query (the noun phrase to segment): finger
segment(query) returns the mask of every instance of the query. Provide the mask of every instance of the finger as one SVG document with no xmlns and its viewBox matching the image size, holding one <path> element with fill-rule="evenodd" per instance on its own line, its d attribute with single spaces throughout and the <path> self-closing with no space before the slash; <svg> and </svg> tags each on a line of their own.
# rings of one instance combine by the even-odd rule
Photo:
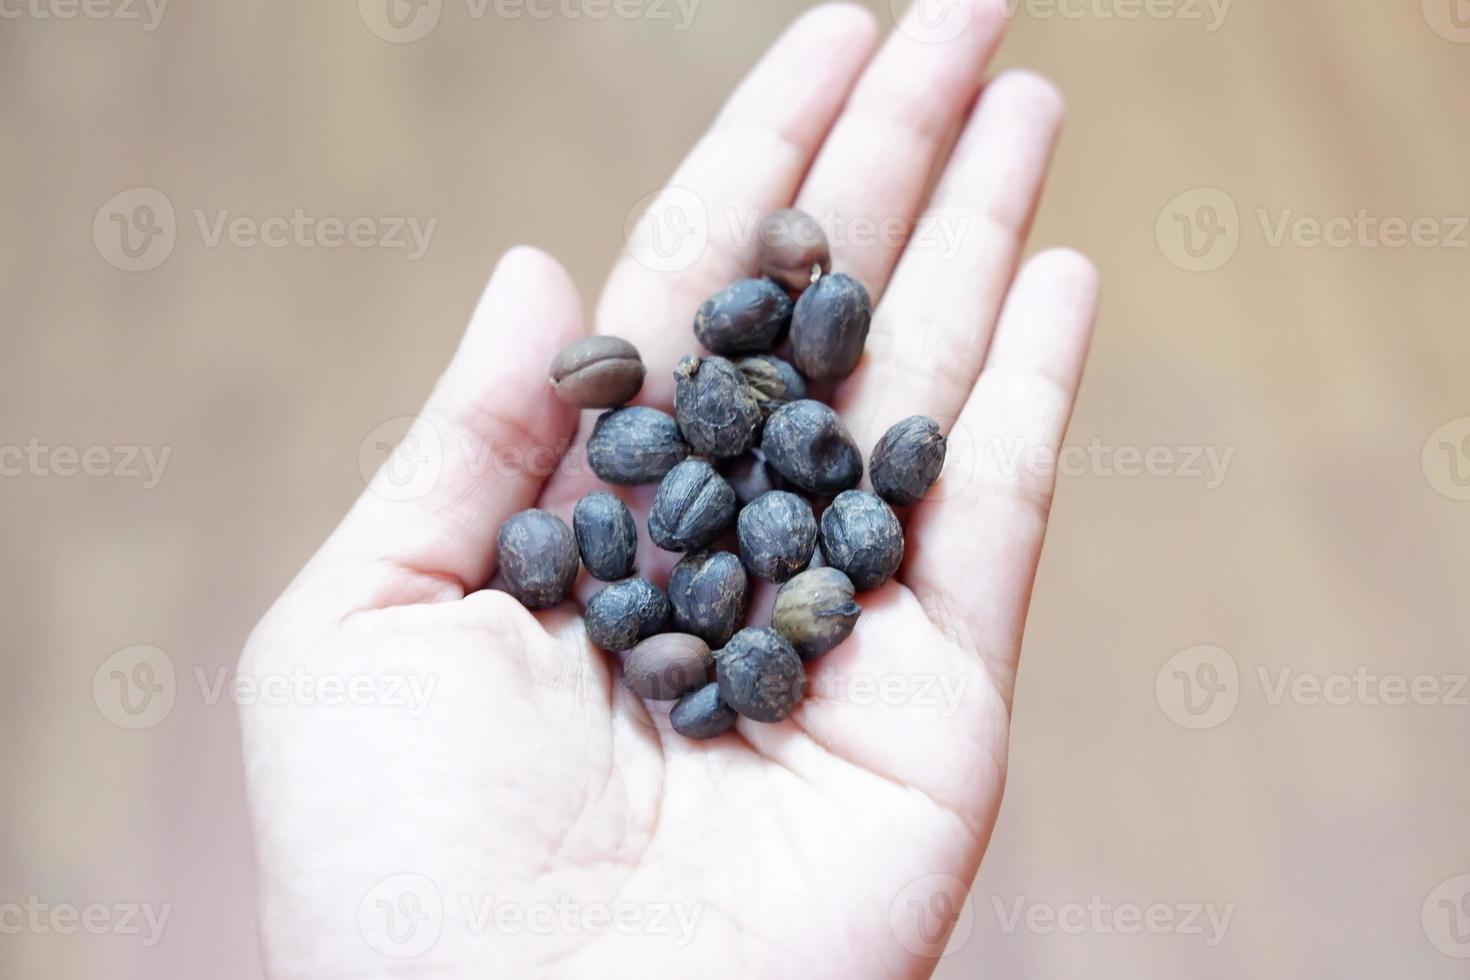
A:
<svg viewBox="0 0 1470 980">
<path fill-rule="evenodd" d="M 573 435 L 577 413 L 554 396 L 547 382 L 547 369 L 558 350 L 582 334 L 579 299 L 568 275 L 553 258 L 533 248 L 517 248 L 504 255 L 483 295 L 460 346 L 419 416 L 312 564 L 374 566 L 374 595 L 360 598 L 364 608 L 459 596 L 483 586 L 495 566 L 495 534 L 506 517 L 531 505 Z"/>
<path fill-rule="evenodd" d="M 1010 72 L 987 85 L 918 226 L 922 233 L 910 241 L 874 318 L 867 358 L 839 393 L 839 405 L 865 455 L 891 424 L 911 415 L 933 416 L 947 429 L 964 404 L 983 363 L 997 315 L 1011 281 L 1037 205 L 1063 117 L 1062 97 L 1049 81 L 1028 72 Z"/>
<path fill-rule="evenodd" d="M 938 626 L 981 655 L 1000 689 L 1008 696 L 1053 494 L 1056 460 L 1078 390 L 1097 306 L 1098 278 L 1092 263 L 1073 251 L 1057 250 L 1039 254 L 1024 266 L 1005 304 L 988 359 L 951 435 L 949 464 L 932 497 L 917 505 L 909 531 L 910 559 L 902 575 Z"/>
<path fill-rule="evenodd" d="M 998 0 L 953 0 L 944 18 L 963 27 L 953 37 L 936 43 L 927 39 L 926 2 L 915 3 L 866 72 L 824 145 L 798 197 L 797 206 L 816 217 L 826 228 L 832 241 L 834 270 L 857 277 L 877 301 L 881 295 L 928 187 L 930 177 L 958 122 L 979 91 L 984 68 L 1004 32 L 1004 8 Z"/>
<path fill-rule="evenodd" d="M 803 14 L 778 40 L 735 91 L 713 125 L 671 179 L 669 189 L 656 199 L 638 228 L 653 236 L 664 217 L 677 213 L 708 228 L 708 240 L 693 258 L 671 257 L 671 266 L 649 261 L 651 253 L 635 241 L 616 264 L 599 303 L 596 332 L 621 336 L 639 347 L 649 371 L 641 401 L 661 406 L 672 402 L 672 368 L 693 347 L 692 322 L 699 305 L 714 292 L 756 271 L 757 223 L 765 212 L 788 205 L 875 44 L 876 27 L 870 14 L 858 7 L 831 3 Z M 687 208 L 704 213 L 690 219 Z"/>
</svg>

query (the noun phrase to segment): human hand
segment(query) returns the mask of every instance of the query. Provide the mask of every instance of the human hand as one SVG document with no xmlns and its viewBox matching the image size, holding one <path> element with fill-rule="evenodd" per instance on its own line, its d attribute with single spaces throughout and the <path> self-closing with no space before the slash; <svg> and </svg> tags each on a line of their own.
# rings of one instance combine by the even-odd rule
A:
<svg viewBox="0 0 1470 980">
<path fill-rule="evenodd" d="M 1053 485 L 1048 469 L 1004 466 L 1013 448 L 1056 453 L 1081 374 L 1097 297 L 1094 269 L 1074 252 L 1045 252 L 1016 270 L 1062 114 L 1050 84 L 1024 72 L 1003 75 L 976 93 L 1004 20 L 997 0 L 975 0 L 963 32 L 940 44 L 898 32 L 876 56 L 872 18 L 854 6 L 824 6 L 802 16 L 751 73 L 671 182 L 716 215 L 762 214 L 793 204 L 829 225 L 835 270 L 858 277 L 877 303 L 867 356 L 834 398 L 864 454 L 898 418 L 928 414 L 953 430 L 945 478 L 908 513 L 908 557 L 896 580 L 859 598 L 864 610 L 853 637 L 809 667 L 809 697 L 781 724 L 748 723 L 708 743 L 685 740 L 620 687 L 615 659 L 589 646 L 573 604 L 535 615 L 494 589 L 496 530 L 509 515 L 534 505 L 565 515 L 598 481 L 550 452 L 572 441 L 579 417 L 550 394 L 544 374 L 555 352 L 583 333 L 577 294 L 563 270 L 544 253 L 517 248 L 500 261 L 460 348 L 415 425 L 415 439 L 447 447 L 437 480 L 412 501 L 378 479 L 260 624 L 242 656 L 241 675 L 430 680 L 433 694 L 413 712 L 376 705 L 254 704 L 244 709 L 246 768 L 260 864 L 261 918 L 269 966 L 275 977 L 445 976 L 925 977 L 982 858 L 1002 796 L 1012 684 Z M 754 271 L 755 241 L 740 239 L 738 222 L 711 221 L 709 245 L 689 269 L 663 274 L 622 256 L 603 292 L 594 329 L 633 341 L 650 369 L 639 403 L 669 408 L 676 357 L 692 349 L 691 315 L 711 292 Z M 957 231 L 953 251 L 880 233 L 924 219 Z M 876 223 L 877 238 L 833 233 L 832 221 Z M 514 472 L 488 472 L 496 455 L 531 461 Z M 671 556 L 642 554 L 644 573 L 666 571 Z M 651 491 L 619 494 L 646 507 Z"/>
</svg>

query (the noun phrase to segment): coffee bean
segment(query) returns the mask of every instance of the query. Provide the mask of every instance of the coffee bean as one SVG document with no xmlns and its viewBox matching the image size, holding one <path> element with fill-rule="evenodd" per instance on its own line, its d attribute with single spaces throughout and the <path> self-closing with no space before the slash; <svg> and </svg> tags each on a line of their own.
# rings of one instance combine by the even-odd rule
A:
<svg viewBox="0 0 1470 980">
<path fill-rule="evenodd" d="M 520 512 L 509 518 L 498 531 L 497 544 L 500 570 L 506 582 L 507 591 L 529 609 L 536 610 L 548 608 L 562 601 L 574 586 L 578 569 L 577 547 L 572 532 L 561 519 L 546 511 L 533 509 Z"/>
<path fill-rule="evenodd" d="M 763 421 L 785 404 L 807 398 L 806 382 L 792 364 L 773 355 L 757 355 L 739 360 L 737 366 L 745 378 L 753 393 L 760 408 Z"/>
<path fill-rule="evenodd" d="M 777 410 L 766 423 L 761 448 L 770 464 L 785 478 L 801 490 L 816 495 L 830 496 L 855 487 L 861 481 L 863 466 L 861 454 L 835 412 L 827 406 L 812 400 L 800 400 Z"/>
<path fill-rule="evenodd" d="M 639 578 L 631 578 L 609 585 L 592 596 L 585 610 L 586 627 L 591 641 L 603 649 L 616 652 L 632 648 L 640 639 L 660 633 L 666 626 L 670 611 L 670 606 L 666 595 L 649 581 Z"/>
<path fill-rule="evenodd" d="M 740 511 L 737 522 L 737 533 L 741 559 L 746 568 L 758 578 L 775 583 L 785 582 L 807 567 L 817 544 L 818 526 L 811 507 L 806 501 L 792 493 L 773 491 L 763 495 Z"/>
<path fill-rule="evenodd" d="M 672 570 L 669 586 L 673 625 L 676 629 L 702 638 L 713 648 L 724 646 L 739 628 L 746 614 L 749 598 L 748 576 L 739 559 L 729 552 L 694 552 L 684 556 Z"/>
<path fill-rule="evenodd" d="M 772 627 L 790 642 L 803 661 L 813 659 L 833 649 L 851 634 L 862 611 L 854 599 L 855 589 L 850 579 L 842 572 L 833 568 L 819 568 L 803 572 L 782 586 L 777 594 L 772 617 Z"/>
<path fill-rule="evenodd" d="M 639 406 L 611 410 L 598 418 L 587 445 L 588 463 L 595 474 L 605 482 L 616 485 L 636 485 L 657 483 L 679 462 L 688 456 L 689 450 L 673 417 L 655 409 Z"/>
<path fill-rule="evenodd" d="M 734 491 L 709 463 L 699 458 L 681 462 L 669 472 L 659 486 L 647 520 L 650 536 L 657 546 L 665 550 L 679 552 L 698 550 L 711 544 L 736 519 L 737 503 Z"/>
<path fill-rule="evenodd" d="M 645 375 L 645 369 L 638 351 L 631 343 L 616 337 L 598 336 L 584 338 L 568 346 L 557 355 L 551 366 L 551 380 L 554 391 L 564 402 L 584 408 L 613 408 L 628 403 L 641 389 Z"/>
<path fill-rule="evenodd" d="M 739 455 L 754 446 L 763 415 L 756 395 L 739 369 L 730 361 L 721 357 L 686 357 L 676 367 L 675 413 L 681 433 L 694 452 L 717 458 L 727 458 Z"/>
<path fill-rule="evenodd" d="M 772 214 L 763 221 L 760 230 L 760 263 L 762 274 L 780 284 L 792 294 L 799 294 L 809 287 L 816 277 L 830 272 L 831 258 L 827 238 L 820 224 L 808 214 L 795 209 L 783 209 Z"/>
<path fill-rule="evenodd" d="M 893 506 L 905 506 L 922 498 L 938 478 L 944 465 L 947 447 L 946 440 L 936 421 L 922 416 L 914 416 L 898 422 L 884 434 L 871 455 L 871 479 L 875 492 Z"/>
<path fill-rule="evenodd" d="M 721 699 L 742 716 L 761 722 L 777 722 L 788 716 L 802 698 L 805 678 L 802 662 L 790 644 L 773 629 L 758 627 L 744 629 L 735 635 L 726 646 L 715 654 L 717 680 Z"/>
<path fill-rule="evenodd" d="M 709 669 L 714 665 L 709 645 L 696 636 L 676 633 L 665 633 L 643 640 L 628 653 L 623 664 L 623 681 L 626 688 L 638 696 L 652 700 L 674 700 L 707 684 Z"/>
<path fill-rule="evenodd" d="M 791 332 L 793 359 L 798 369 L 809 379 L 821 382 L 836 382 L 846 377 L 854 370 L 862 355 L 872 316 L 872 306 L 868 293 L 860 283 L 844 273 L 823 276 L 803 293 L 795 308 Z"/>
<path fill-rule="evenodd" d="M 693 739 L 710 739 L 729 730 L 736 724 L 739 715 L 719 698 L 719 683 L 711 683 L 683 696 L 670 713 L 670 720 L 675 731 L 685 737 Z"/>
<path fill-rule="evenodd" d="M 694 331 L 700 343 L 711 352 L 717 354 L 759 353 L 772 350 L 786 335 L 792 323 L 793 303 L 782 287 L 768 279 L 748 279 L 739 281 L 715 294 L 701 306 L 694 322 Z"/>
<path fill-rule="evenodd" d="M 605 581 L 617 581 L 633 574 L 638 541 L 636 524 L 630 510 L 619 498 L 605 491 L 597 491 L 584 496 L 573 511 L 573 528 L 582 562 L 592 577 Z"/>
<path fill-rule="evenodd" d="M 734 489 L 739 503 L 744 506 L 768 491 L 785 488 L 786 482 L 769 464 L 763 452 L 758 449 L 753 450 L 724 464 L 721 468 L 721 473 Z"/>
<path fill-rule="evenodd" d="M 904 553 L 903 529 L 891 508 L 879 496 L 863 491 L 848 491 L 836 496 L 821 518 L 821 548 L 827 564 L 845 573 L 859 592 L 875 589 L 885 583 L 900 566 Z"/>
</svg>

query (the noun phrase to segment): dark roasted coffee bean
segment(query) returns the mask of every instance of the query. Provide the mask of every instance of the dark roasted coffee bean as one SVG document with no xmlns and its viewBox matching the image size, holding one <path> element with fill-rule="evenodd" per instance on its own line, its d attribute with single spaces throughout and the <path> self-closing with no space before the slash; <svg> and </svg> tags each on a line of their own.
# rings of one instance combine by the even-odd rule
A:
<svg viewBox="0 0 1470 980">
<path fill-rule="evenodd" d="M 768 279 L 747 279 L 739 281 L 715 294 L 700 307 L 694 323 L 694 331 L 700 343 L 713 354 L 759 353 L 771 350 L 786 336 L 792 321 L 793 303 L 782 287 Z"/>
<path fill-rule="evenodd" d="M 736 365 L 746 379 L 761 410 L 763 421 L 779 408 L 791 402 L 804 399 L 807 395 L 805 381 L 793 365 L 772 355 L 759 355 L 741 359 Z"/>
<path fill-rule="evenodd" d="M 500 569 L 510 593 L 529 609 L 538 610 L 554 606 L 565 598 L 575 583 L 578 569 L 577 547 L 572 532 L 561 519 L 546 511 L 533 509 L 520 512 L 509 518 L 498 531 L 497 542 Z"/>
<path fill-rule="evenodd" d="M 805 676 L 801 660 L 789 643 L 772 628 L 746 628 L 736 634 L 726 646 L 715 654 L 717 680 L 721 699 L 741 715 L 759 722 L 776 722 L 788 716 L 803 697 Z"/>
<path fill-rule="evenodd" d="M 675 700 L 706 685 L 713 658 L 708 644 L 698 637 L 679 633 L 666 633 L 644 639 L 628 653 L 623 664 L 623 681 L 626 688 L 638 696 L 652 700 Z"/>
<path fill-rule="evenodd" d="M 760 230 L 760 262 L 762 274 L 777 282 L 793 294 L 799 294 L 809 287 L 816 277 L 828 273 L 831 267 L 831 257 L 827 238 L 820 224 L 808 214 L 795 209 L 783 209 L 772 214 L 763 221 Z"/>
<path fill-rule="evenodd" d="M 672 570 L 669 586 L 673 625 L 677 630 L 701 637 L 713 648 L 723 647 L 740 627 L 748 608 L 749 590 L 747 574 L 739 559 L 729 552 L 696 552 L 684 556 Z"/>
<path fill-rule="evenodd" d="M 863 491 L 848 491 L 836 496 L 821 518 L 821 548 L 827 564 L 845 573 L 859 592 L 872 590 L 884 584 L 900 566 L 904 553 L 903 529 L 891 508 L 879 496 Z"/>
<path fill-rule="evenodd" d="M 764 453 L 757 449 L 725 463 L 721 468 L 722 473 L 735 491 L 739 503 L 744 506 L 770 490 L 785 489 L 785 481 L 767 461 Z"/>
<path fill-rule="evenodd" d="M 913 416 L 897 423 L 884 434 L 871 455 L 870 475 L 875 492 L 893 506 L 905 506 L 922 498 L 937 480 L 944 465 L 947 447 L 946 440 L 939 426 L 934 420 L 921 416 Z"/>
<path fill-rule="evenodd" d="M 676 465 L 661 482 L 650 510 L 648 521 L 650 537 L 658 547 L 675 552 L 694 551 L 708 546 L 734 521 L 738 507 L 734 489 L 705 460 L 691 459 Z"/>
<path fill-rule="evenodd" d="M 662 591 L 645 579 L 631 578 L 609 585 L 592 596 L 585 609 L 585 621 L 589 637 L 594 644 L 608 651 L 623 651 L 631 648 L 644 638 L 660 633 L 666 626 L 670 611 L 668 599 Z"/>
<path fill-rule="evenodd" d="M 551 382 L 556 395 L 567 403 L 584 408 L 613 408 L 625 404 L 638 394 L 644 381 L 645 369 L 638 351 L 632 344 L 617 337 L 596 336 L 581 339 L 568 346 L 557 355 L 551 366 Z"/>
<path fill-rule="evenodd" d="M 758 578 L 775 583 L 785 582 L 807 567 L 817 544 L 818 526 L 811 507 L 806 501 L 792 493 L 773 491 L 763 495 L 741 510 L 737 522 L 737 533 L 741 559 L 746 568 Z"/>
<path fill-rule="evenodd" d="M 713 682 L 682 697 L 670 713 L 671 724 L 677 733 L 691 739 L 708 739 L 732 729 L 739 715 L 720 698 L 718 684 Z"/>
<path fill-rule="evenodd" d="M 791 332 L 793 359 L 797 367 L 806 377 L 819 382 L 836 382 L 846 377 L 854 370 L 862 355 L 872 316 L 871 300 L 863 286 L 852 277 L 840 273 L 824 276 L 803 293 L 795 308 Z"/>
<path fill-rule="evenodd" d="M 605 491 L 597 491 L 582 497 L 573 511 L 573 528 L 582 562 L 592 577 L 605 581 L 617 581 L 633 574 L 638 541 L 636 524 L 630 510 L 619 498 Z"/>
<path fill-rule="evenodd" d="M 588 462 L 595 474 L 605 482 L 616 485 L 636 485 L 657 483 L 679 462 L 688 456 L 689 450 L 673 417 L 654 409 L 638 405 L 604 413 L 596 423 L 587 445 Z"/>
<path fill-rule="evenodd" d="M 680 430 L 694 452 L 717 458 L 727 458 L 740 455 L 754 445 L 762 418 L 760 405 L 744 374 L 730 361 L 721 357 L 693 357 L 685 356 L 676 369 L 675 413 Z"/>
<path fill-rule="evenodd" d="M 766 423 L 761 447 L 769 463 L 786 479 L 806 493 L 830 496 L 855 487 L 861 481 L 863 466 L 861 454 L 835 412 L 827 406 L 811 399 L 794 402 L 776 411 Z"/>
<path fill-rule="evenodd" d="M 801 573 L 781 587 L 777 594 L 772 617 L 772 626 L 787 639 L 803 660 L 809 660 L 826 653 L 837 646 L 851 634 L 862 611 L 854 599 L 854 585 L 843 572 L 833 568 L 817 568 Z"/>
</svg>

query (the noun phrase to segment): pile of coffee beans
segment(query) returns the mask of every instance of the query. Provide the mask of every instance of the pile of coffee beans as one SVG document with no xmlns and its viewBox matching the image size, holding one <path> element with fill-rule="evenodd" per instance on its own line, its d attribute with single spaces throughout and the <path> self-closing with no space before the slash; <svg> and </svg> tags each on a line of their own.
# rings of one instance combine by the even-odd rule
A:
<svg viewBox="0 0 1470 980">
<path fill-rule="evenodd" d="M 898 421 L 878 442 L 867 465 L 873 492 L 858 489 L 864 473 L 862 454 L 835 411 L 812 395 L 809 385 L 828 389 L 848 376 L 861 360 L 872 317 L 872 301 L 860 282 L 831 270 L 830 249 L 819 223 L 801 212 L 784 209 L 760 225 L 760 276 L 725 287 L 699 307 L 693 333 L 708 354 L 688 355 L 675 368 L 674 414 L 628 404 L 641 389 L 646 372 L 638 350 L 618 337 L 586 337 L 560 352 L 550 369 L 556 396 L 577 407 L 603 409 L 587 444 L 588 463 L 601 480 L 615 486 L 658 485 L 646 525 L 655 546 L 683 556 L 672 570 L 667 592 L 635 573 L 639 530 L 627 504 L 607 490 L 590 493 L 575 505 L 571 527 L 549 512 L 531 509 L 512 516 L 498 533 L 500 566 L 506 589 L 531 610 L 550 608 L 569 596 L 581 567 L 605 585 L 587 604 L 584 622 L 591 642 L 622 657 L 623 685 L 640 698 L 676 702 L 669 717 L 675 730 L 690 738 L 711 738 L 729 730 L 740 716 L 759 722 L 780 722 L 802 701 L 806 663 L 833 650 L 851 634 L 862 611 L 855 596 L 884 586 L 904 560 L 904 532 L 895 510 L 920 500 L 941 475 L 947 442 L 934 420 L 916 416 Z M 753 578 L 779 585 L 770 626 L 746 626 Z"/>
</svg>

